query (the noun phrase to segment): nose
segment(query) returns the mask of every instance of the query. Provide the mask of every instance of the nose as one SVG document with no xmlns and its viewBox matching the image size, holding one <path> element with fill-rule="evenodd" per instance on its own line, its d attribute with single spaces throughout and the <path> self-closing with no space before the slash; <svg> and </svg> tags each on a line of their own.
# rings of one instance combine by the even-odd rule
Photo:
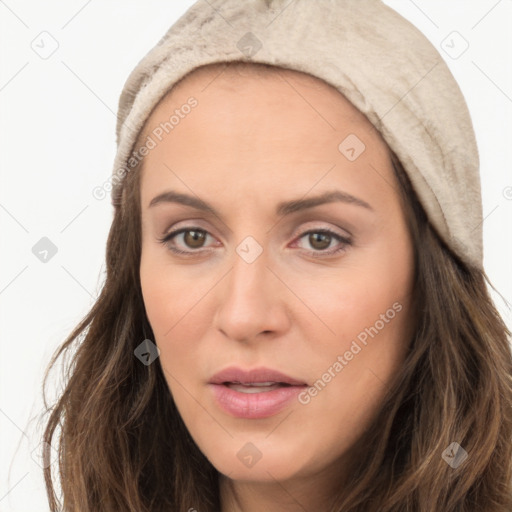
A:
<svg viewBox="0 0 512 512">
<path fill-rule="evenodd" d="M 281 336 L 290 326 L 290 316 L 287 306 L 290 294 L 282 280 L 278 276 L 264 251 L 255 261 L 247 262 L 235 252 L 231 269 L 222 281 L 222 286 L 218 298 L 218 305 L 214 319 L 214 327 L 221 332 L 226 338 L 247 343 L 259 339 L 264 335 L 271 338 Z"/>
</svg>

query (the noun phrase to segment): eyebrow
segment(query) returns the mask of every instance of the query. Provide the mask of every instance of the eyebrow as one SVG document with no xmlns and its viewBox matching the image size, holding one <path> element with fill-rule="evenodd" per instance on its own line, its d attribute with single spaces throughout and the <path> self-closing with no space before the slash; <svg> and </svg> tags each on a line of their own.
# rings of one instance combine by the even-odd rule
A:
<svg viewBox="0 0 512 512">
<path fill-rule="evenodd" d="M 283 216 L 320 205 L 335 202 L 341 202 L 362 207 L 369 210 L 374 211 L 370 204 L 363 200 L 345 192 L 338 190 L 333 190 L 305 199 L 298 199 L 280 202 L 276 208 L 276 216 Z M 194 196 L 174 191 L 166 191 L 153 198 L 147 208 L 150 208 L 162 203 L 176 203 L 192 207 L 199 210 L 218 216 L 218 212 L 207 202 Z"/>
</svg>

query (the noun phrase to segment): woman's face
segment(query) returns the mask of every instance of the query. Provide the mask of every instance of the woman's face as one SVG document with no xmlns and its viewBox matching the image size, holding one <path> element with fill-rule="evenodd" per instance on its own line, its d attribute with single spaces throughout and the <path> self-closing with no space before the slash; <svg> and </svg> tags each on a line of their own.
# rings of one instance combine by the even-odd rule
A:
<svg viewBox="0 0 512 512">
<path fill-rule="evenodd" d="M 145 308 L 160 351 L 160 362 L 171 393 L 186 426 L 202 452 L 219 471 L 233 480 L 257 482 L 322 477 L 344 463 L 344 455 L 370 424 L 403 361 L 412 333 L 412 308 L 413 251 L 386 145 L 365 117 L 331 86 L 291 70 L 265 76 L 243 75 L 218 69 L 200 69 L 185 79 L 153 110 L 142 139 L 148 148 L 141 180 L 141 197 L 143 237 L 140 275 Z M 180 230 L 164 243 L 158 240 Z"/>
</svg>

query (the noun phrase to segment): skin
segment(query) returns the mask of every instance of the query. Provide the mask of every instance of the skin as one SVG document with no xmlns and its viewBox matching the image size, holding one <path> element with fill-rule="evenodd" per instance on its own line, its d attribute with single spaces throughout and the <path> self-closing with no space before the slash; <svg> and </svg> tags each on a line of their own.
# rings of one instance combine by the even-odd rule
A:
<svg viewBox="0 0 512 512">
<path fill-rule="evenodd" d="M 350 450 L 378 412 L 384 396 L 403 361 L 412 335 L 412 308 L 413 250 L 391 165 L 389 148 L 365 117 L 334 88 L 307 75 L 288 70 L 263 75 L 208 67 L 194 71 L 163 99 L 147 121 L 144 137 L 194 95 L 199 104 L 145 157 L 141 181 L 142 245 L 140 276 L 145 308 L 160 351 L 160 360 L 171 394 L 195 442 L 221 475 L 222 511 L 269 511 L 323 510 L 344 479 L 353 454 Z M 364 329 L 374 325 L 397 302 L 402 308 L 349 362 L 306 404 L 294 401 L 277 415 L 258 420 L 234 418 L 218 407 L 206 383 L 215 373 L 231 365 L 249 368 L 268 366 L 312 385 L 346 352 Z M 369 203 L 371 209 L 347 202 L 331 202 L 284 216 L 275 215 L 276 204 L 286 200 L 307 198 L 336 188 Z M 212 204 L 219 216 L 171 202 L 148 206 L 152 199 L 168 189 L 190 194 Z M 193 252 L 191 258 L 176 254 L 157 240 L 172 230 L 188 226 L 207 231 L 207 238 L 197 243 L 192 233 L 178 235 L 167 244 Z M 356 134 L 367 148 L 352 162 L 337 147 L 350 134 Z M 235 251 L 248 235 L 255 239 L 263 252 L 250 264 Z M 253 443 L 263 455 L 253 467 L 245 467 L 236 455 L 247 442 Z M 352 240 L 348 245 L 334 238 L 317 240 L 303 232 L 326 228 Z M 321 254 L 340 247 L 344 250 L 330 256 Z"/>
</svg>

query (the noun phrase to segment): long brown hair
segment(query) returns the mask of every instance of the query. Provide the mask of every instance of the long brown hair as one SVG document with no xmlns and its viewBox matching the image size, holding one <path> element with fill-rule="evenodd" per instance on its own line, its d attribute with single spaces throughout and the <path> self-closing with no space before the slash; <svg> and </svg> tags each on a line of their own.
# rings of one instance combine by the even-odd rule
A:
<svg viewBox="0 0 512 512">
<path fill-rule="evenodd" d="M 357 443 L 360 454 L 347 482 L 340 482 L 340 495 L 334 497 L 329 512 L 510 512 L 512 508 L 512 356 L 509 341 L 510 334 L 493 304 L 485 284 L 490 283 L 484 271 L 468 267 L 454 255 L 433 230 L 401 164 L 393 155 L 395 173 L 415 248 L 415 296 L 417 327 L 402 369 L 392 384 L 377 417 Z M 179 415 L 168 388 L 159 359 L 147 367 L 134 356 L 134 350 L 144 339 L 154 339 L 144 308 L 139 275 L 141 244 L 140 170 L 135 168 L 126 176 L 121 201 L 117 204 L 106 247 L 106 280 L 96 303 L 53 356 L 44 379 L 44 395 L 50 371 L 61 357 L 66 361 L 67 378 L 62 394 L 53 406 L 46 405 L 48 417 L 43 440 L 59 449 L 59 461 L 44 470 L 50 510 L 71 512 L 126 511 L 220 512 L 218 473 L 198 448 Z M 456 442 L 469 454 L 466 460 L 454 468 L 443 455 L 457 452 Z M 62 492 L 57 493 L 57 478 Z"/>
</svg>

